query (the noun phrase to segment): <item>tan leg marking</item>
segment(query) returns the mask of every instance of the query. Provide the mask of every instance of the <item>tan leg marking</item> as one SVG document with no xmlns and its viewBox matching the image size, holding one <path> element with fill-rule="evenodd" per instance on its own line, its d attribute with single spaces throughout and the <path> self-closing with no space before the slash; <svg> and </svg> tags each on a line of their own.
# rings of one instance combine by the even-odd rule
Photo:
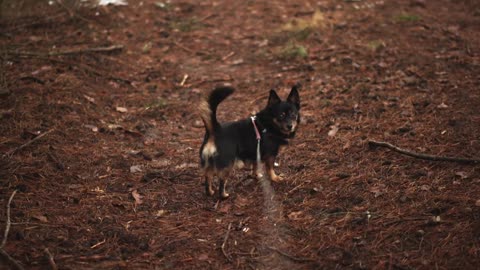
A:
<svg viewBox="0 0 480 270">
<path fill-rule="evenodd" d="M 213 196 L 215 192 L 212 185 L 214 174 L 212 169 L 211 168 L 207 168 L 205 171 L 204 175 L 205 179 L 205 183 L 204 183 L 207 196 Z"/>
<path fill-rule="evenodd" d="M 230 175 L 231 168 L 227 168 L 222 171 L 217 173 L 219 180 L 219 195 L 220 199 L 226 199 L 229 197 L 229 193 L 227 192 L 226 191 L 226 187 L 228 180 L 228 178 Z"/>
<path fill-rule="evenodd" d="M 266 162 L 265 162 L 267 174 L 268 174 L 270 178 L 273 182 L 277 182 L 283 180 L 282 178 L 275 173 L 274 168 L 275 157 L 271 157 L 267 158 Z"/>
</svg>

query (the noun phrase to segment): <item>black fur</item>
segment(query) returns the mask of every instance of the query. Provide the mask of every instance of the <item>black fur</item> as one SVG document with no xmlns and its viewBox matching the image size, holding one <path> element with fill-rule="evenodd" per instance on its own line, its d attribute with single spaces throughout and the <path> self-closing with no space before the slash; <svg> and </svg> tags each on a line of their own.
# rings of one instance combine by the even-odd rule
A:
<svg viewBox="0 0 480 270">
<path fill-rule="evenodd" d="M 257 138 L 251 118 L 244 119 L 239 121 L 220 124 L 216 118 L 216 111 L 218 104 L 235 91 L 229 87 L 223 87 L 214 89 L 207 98 L 209 110 L 202 109 L 202 118 L 205 124 L 206 132 L 200 151 L 200 158 L 201 164 L 205 171 L 205 183 L 207 194 L 212 195 L 211 182 L 214 174 L 218 175 L 220 182 L 219 192 L 222 199 L 229 196 L 225 191 L 226 177 L 234 165 L 235 161 L 240 160 L 246 163 L 254 164 L 256 160 Z M 294 85 L 286 101 L 282 101 L 274 90 L 270 91 L 267 106 L 257 114 L 255 122 L 261 134 L 260 147 L 261 159 L 266 165 L 270 178 L 275 181 L 279 180 L 273 170 L 273 163 L 279 152 L 280 147 L 288 144 L 288 139 L 294 138 L 300 119 L 300 101 L 298 91 L 299 85 Z M 212 147 L 208 150 L 215 149 L 214 153 L 203 150 L 206 147 Z M 209 142 L 215 146 L 206 146 Z"/>
</svg>

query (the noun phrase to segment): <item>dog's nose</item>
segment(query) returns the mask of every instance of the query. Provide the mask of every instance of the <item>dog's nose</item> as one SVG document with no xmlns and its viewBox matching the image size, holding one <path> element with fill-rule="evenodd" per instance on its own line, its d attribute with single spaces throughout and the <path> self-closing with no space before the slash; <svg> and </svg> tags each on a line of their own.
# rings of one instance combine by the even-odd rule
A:
<svg viewBox="0 0 480 270">
<path fill-rule="evenodd" d="M 292 124 L 288 124 L 287 126 L 288 130 L 292 130 L 293 127 Z"/>
</svg>

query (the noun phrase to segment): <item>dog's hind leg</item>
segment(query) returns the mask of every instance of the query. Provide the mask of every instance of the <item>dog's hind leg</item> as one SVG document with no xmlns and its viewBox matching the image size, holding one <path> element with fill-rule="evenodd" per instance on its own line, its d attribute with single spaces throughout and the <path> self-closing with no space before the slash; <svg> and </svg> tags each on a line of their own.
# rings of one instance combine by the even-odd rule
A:
<svg viewBox="0 0 480 270">
<path fill-rule="evenodd" d="M 229 197 L 229 193 L 226 192 L 226 186 L 229 175 L 230 175 L 229 170 L 226 170 L 219 173 L 218 172 L 219 182 L 219 195 L 220 199 L 226 199 Z"/>
<path fill-rule="evenodd" d="M 213 170 L 210 168 L 206 168 L 204 178 L 205 176 L 205 184 L 204 182 L 206 194 L 208 196 L 213 196 L 215 192 L 214 191 L 212 184 L 214 175 Z"/>
</svg>

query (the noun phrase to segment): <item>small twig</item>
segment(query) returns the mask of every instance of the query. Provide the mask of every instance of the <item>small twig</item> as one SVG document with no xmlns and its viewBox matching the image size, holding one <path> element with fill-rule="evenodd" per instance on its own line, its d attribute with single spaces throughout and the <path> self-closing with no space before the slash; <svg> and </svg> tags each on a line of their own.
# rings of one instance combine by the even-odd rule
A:
<svg viewBox="0 0 480 270">
<path fill-rule="evenodd" d="M 186 47 L 183 45 L 175 41 L 174 40 L 173 44 L 186 51 L 187 52 L 188 52 L 192 54 L 198 54 L 207 55 L 207 53 L 199 51 L 195 51 Z"/>
<path fill-rule="evenodd" d="M 223 58 L 222 56 L 222 61 L 225 61 L 226 60 L 235 54 L 235 52 L 233 51 L 231 52 L 225 56 Z"/>
<path fill-rule="evenodd" d="M 52 254 L 51 253 L 48 248 L 45 248 L 44 251 L 47 257 L 49 263 L 52 270 L 57 270 L 58 268 L 54 260 L 54 258 Z"/>
<path fill-rule="evenodd" d="M 224 238 L 224 240 L 221 246 L 221 249 L 223 254 L 229 262 L 232 262 L 231 258 L 227 255 L 225 248 L 225 246 L 229 237 L 230 231 L 231 231 L 232 223 L 230 222 L 228 226 L 226 234 Z"/>
<path fill-rule="evenodd" d="M 102 240 L 102 241 L 97 243 L 97 244 L 92 245 L 90 248 L 93 249 L 105 243 L 106 241 L 106 239 Z"/>
<path fill-rule="evenodd" d="M 186 51 L 190 53 L 195 54 L 196 52 L 188 48 L 177 42 L 173 42 L 173 44 Z"/>
<path fill-rule="evenodd" d="M 15 269 L 20 270 L 24 270 L 24 267 L 7 253 L 3 248 L 0 248 L 0 255 L 4 257 Z"/>
<path fill-rule="evenodd" d="M 14 190 L 11 195 L 8 201 L 7 206 L 7 218 L 6 225 L 4 233 L 4 237 L 0 246 L 0 249 L 3 249 L 6 244 L 10 228 L 11 225 L 10 210 L 11 203 L 17 191 L 18 190 Z"/>
<path fill-rule="evenodd" d="M 316 260 L 311 258 L 307 258 L 295 257 L 282 251 L 278 249 L 273 247 L 267 246 L 267 248 L 278 253 L 279 254 L 293 261 L 300 262 L 315 262 Z"/>
<path fill-rule="evenodd" d="M 70 17 L 76 17 L 88 23 L 90 21 L 83 17 L 77 14 L 64 4 L 62 0 L 56 0 L 57 3 L 63 8 L 67 11 Z"/>
<path fill-rule="evenodd" d="M 183 76 L 182 82 L 181 80 L 180 86 L 184 86 L 189 76 L 190 75 L 186 74 Z"/>
<path fill-rule="evenodd" d="M 56 3 L 60 5 L 63 8 L 69 13 L 69 16 L 73 17 L 74 15 L 74 13 L 64 4 L 62 0 L 56 0 Z"/>
<path fill-rule="evenodd" d="M 292 193 L 300 188 L 307 183 L 310 183 L 308 182 L 303 182 L 298 185 L 294 187 L 294 188 L 287 192 L 287 195 L 293 194 Z"/>
<path fill-rule="evenodd" d="M 368 142 L 370 146 L 378 146 L 388 148 L 396 152 L 409 156 L 420 159 L 434 161 L 443 161 L 463 163 L 471 163 L 476 164 L 480 163 L 480 159 L 459 158 L 455 157 L 439 156 L 419 153 L 411 151 L 398 147 L 387 142 L 383 142 L 379 141 L 369 140 Z"/>
<path fill-rule="evenodd" d="M 42 85 L 46 84 L 44 83 L 46 82 L 33 76 L 22 76 L 24 77 L 20 77 L 19 80 L 33 81 L 34 82 Z"/>
<path fill-rule="evenodd" d="M 198 20 L 199 24 L 200 23 L 214 16 L 215 14 L 213 13 L 211 13 Z"/>
<path fill-rule="evenodd" d="M 14 190 L 11 195 L 8 201 L 7 206 L 7 216 L 6 227 L 4 233 L 4 237 L 0 246 L 0 255 L 4 257 L 8 262 L 17 269 L 22 270 L 24 269 L 22 265 L 13 258 L 4 250 L 4 246 L 6 245 L 11 224 L 10 211 L 11 203 L 17 191 L 18 190 Z"/>
<path fill-rule="evenodd" d="M 16 148 L 11 150 L 3 155 L 3 157 L 11 156 L 12 155 L 18 151 L 26 147 L 34 142 L 38 140 L 55 130 L 56 129 L 51 129 L 41 134 L 24 144 Z"/>
</svg>

